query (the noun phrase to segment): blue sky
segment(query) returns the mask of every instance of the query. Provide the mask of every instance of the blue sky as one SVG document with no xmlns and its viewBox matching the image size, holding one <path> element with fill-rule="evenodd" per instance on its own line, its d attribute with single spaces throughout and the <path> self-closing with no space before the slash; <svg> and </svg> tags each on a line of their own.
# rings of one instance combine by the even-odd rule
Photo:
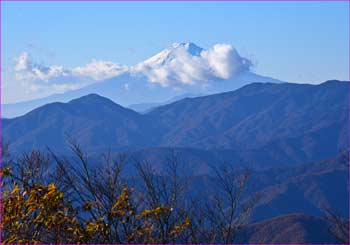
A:
<svg viewBox="0 0 350 245">
<path fill-rule="evenodd" d="M 127 65 L 133 65 L 153 55 L 174 42 L 191 41 L 204 48 L 208 48 L 217 43 L 225 43 L 232 44 L 242 57 L 250 59 L 254 63 L 253 72 L 291 82 L 300 82 L 317 83 L 330 79 L 348 80 L 349 40 L 349 8 L 347 2 L 212 2 L 128 2 L 2 2 L 2 58 L 4 69 L 10 69 L 14 64 L 14 60 L 22 52 L 26 51 L 38 62 L 45 64 L 58 64 L 67 67 L 74 67 L 85 64 L 92 58 L 111 61 Z M 8 74 L 4 80 L 12 78 Z"/>
</svg>

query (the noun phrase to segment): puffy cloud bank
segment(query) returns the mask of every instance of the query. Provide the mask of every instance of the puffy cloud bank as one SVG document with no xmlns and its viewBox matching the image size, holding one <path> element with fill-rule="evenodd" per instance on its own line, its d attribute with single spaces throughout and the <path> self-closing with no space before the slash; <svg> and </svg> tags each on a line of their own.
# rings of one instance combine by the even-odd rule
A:
<svg viewBox="0 0 350 245">
<path fill-rule="evenodd" d="M 33 93 L 40 91 L 63 92 L 83 87 L 89 84 L 107 79 L 112 78 L 124 73 L 128 73 L 132 75 L 145 76 L 147 81 L 154 84 L 158 84 L 162 86 L 178 87 L 187 85 L 206 84 L 220 80 L 227 80 L 243 72 L 249 71 L 252 65 L 248 59 L 241 57 L 237 51 L 232 45 L 226 44 L 217 44 L 206 50 L 199 47 L 192 43 L 174 43 L 169 47 L 152 57 L 134 66 L 129 67 L 108 61 L 92 59 L 88 64 L 69 69 L 59 65 L 45 65 L 35 62 L 27 52 L 23 52 L 16 60 L 14 69 L 16 81 L 21 81 L 24 86 Z"/>
<path fill-rule="evenodd" d="M 104 61 L 92 59 L 92 61 L 88 64 L 71 69 L 64 68 L 63 66 L 57 65 L 51 65 L 49 66 L 38 63 L 34 61 L 29 53 L 23 51 L 16 60 L 14 71 L 15 72 L 14 77 L 26 91 L 26 93 L 50 93 L 62 93 L 67 91 L 81 88 L 92 83 L 117 76 L 127 71 L 127 67 L 108 61 Z"/>
<path fill-rule="evenodd" d="M 36 63 L 32 59 L 32 58 L 27 52 L 23 52 L 16 60 L 15 70 L 18 79 L 27 80 L 34 80 L 49 81 L 50 79 L 62 77 L 72 77 L 77 78 L 82 77 L 90 79 L 97 81 L 107 79 L 118 75 L 127 71 L 129 67 L 117 64 L 110 61 L 105 61 L 93 59 L 91 62 L 83 66 L 79 66 L 70 70 L 71 69 L 65 69 L 61 66 L 58 65 L 46 66 Z"/>
<path fill-rule="evenodd" d="M 37 80 L 46 81 L 46 82 L 53 78 L 60 77 L 68 76 L 69 75 L 69 71 L 64 69 L 62 66 L 55 65 L 49 66 L 45 66 L 41 64 L 37 63 L 34 62 L 32 58 L 27 52 L 22 52 L 16 61 L 15 69 L 16 73 L 16 78 L 19 80 Z"/>
<path fill-rule="evenodd" d="M 202 58 L 204 63 L 208 63 L 208 69 L 212 70 L 213 76 L 223 79 L 228 79 L 235 75 L 245 71 L 248 71 L 253 64 L 247 59 L 240 56 L 236 50 L 232 45 L 224 44 L 216 44 L 210 49 L 201 53 Z"/>
</svg>

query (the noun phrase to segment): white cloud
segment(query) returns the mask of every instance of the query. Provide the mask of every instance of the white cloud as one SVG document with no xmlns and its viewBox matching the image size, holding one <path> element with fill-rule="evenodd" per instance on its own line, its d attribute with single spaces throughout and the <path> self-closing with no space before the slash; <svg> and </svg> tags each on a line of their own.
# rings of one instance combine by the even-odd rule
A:
<svg viewBox="0 0 350 245">
<path fill-rule="evenodd" d="M 37 67 L 32 69 L 32 71 L 35 76 L 35 78 L 38 78 L 39 80 L 46 81 L 53 78 L 62 77 L 70 75 L 70 72 L 65 70 L 64 70 L 62 66 L 54 65 L 53 66 L 45 67 Z"/>
<path fill-rule="evenodd" d="M 27 52 L 24 52 L 20 54 L 20 55 L 16 60 L 15 69 L 14 69 L 16 72 L 15 76 L 17 80 L 39 80 L 47 82 L 51 79 L 54 78 L 67 76 L 69 75 L 69 71 L 64 69 L 62 66 L 55 65 L 49 66 L 45 66 L 37 63 L 33 61 L 31 57 Z"/>
<path fill-rule="evenodd" d="M 93 79 L 96 81 L 102 80 L 114 77 L 123 73 L 127 71 L 129 67 L 117 64 L 116 64 L 110 61 L 97 60 L 93 59 L 92 61 L 84 66 L 74 68 L 72 71 L 73 75 L 77 76 L 88 77 Z"/>
<path fill-rule="evenodd" d="M 59 65 L 51 65 L 47 66 L 35 62 L 29 53 L 23 51 L 16 60 L 16 62 L 13 70 L 14 72 L 13 77 L 17 80 L 26 94 L 46 95 L 54 93 L 62 93 L 71 90 L 78 89 L 95 82 L 117 76 L 127 71 L 127 67 L 108 61 L 96 60 L 94 59 L 88 64 L 71 69 L 67 69 Z"/>
<path fill-rule="evenodd" d="M 180 44 L 176 43 L 158 54 L 143 62 L 131 68 L 132 73 L 141 73 L 145 75 L 151 83 L 158 83 L 164 86 L 205 83 L 220 79 L 229 79 L 245 71 L 248 71 L 252 65 L 250 61 L 240 56 L 233 46 L 226 44 L 217 44 L 207 50 L 204 50 L 191 43 L 186 43 Z"/>
<path fill-rule="evenodd" d="M 215 44 L 211 49 L 203 51 L 201 54 L 201 56 L 208 66 L 212 71 L 214 76 L 223 79 L 228 79 L 235 75 L 245 71 L 249 70 L 252 64 L 249 60 L 241 57 L 236 50 L 232 45 L 224 44 Z"/>
<path fill-rule="evenodd" d="M 94 59 L 89 63 L 83 66 L 79 66 L 70 70 L 58 65 L 45 66 L 34 62 L 31 57 L 27 52 L 23 52 L 16 60 L 15 69 L 16 75 L 15 77 L 19 80 L 32 80 L 43 81 L 47 82 L 54 78 L 71 77 L 77 79 L 81 78 L 90 79 L 97 81 L 103 80 L 120 75 L 128 70 L 127 66 L 116 64 L 110 61 L 96 60 Z"/>
</svg>

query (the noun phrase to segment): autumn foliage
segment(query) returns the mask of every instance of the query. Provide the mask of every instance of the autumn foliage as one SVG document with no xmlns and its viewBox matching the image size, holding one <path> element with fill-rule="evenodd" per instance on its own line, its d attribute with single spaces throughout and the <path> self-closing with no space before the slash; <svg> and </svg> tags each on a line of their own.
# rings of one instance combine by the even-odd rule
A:
<svg viewBox="0 0 350 245">
<path fill-rule="evenodd" d="M 155 175 L 149 164 L 143 163 L 134 164 L 139 174 L 138 179 L 140 183 L 134 185 L 123 179 L 121 173 L 125 157 L 114 160 L 108 155 L 105 156 L 105 163 L 97 168 L 88 167 L 87 159 L 79 148 L 75 145 L 72 149 L 78 162 L 57 157 L 54 153 L 45 154 L 36 150 L 15 160 L 6 155 L 2 174 L 2 233 L 3 243 L 63 243 L 67 244 L 84 243 L 99 243 L 103 244 L 122 243 L 177 243 L 226 242 L 233 241 L 236 232 L 248 216 L 250 209 L 249 205 L 239 210 L 240 194 L 244 187 L 247 175 L 236 182 L 231 178 L 223 179 L 226 189 L 228 202 L 217 203 L 218 197 L 210 203 L 208 199 L 192 200 L 185 191 L 189 183 L 177 175 L 177 162 L 172 160 L 166 179 Z M 226 203 L 225 207 L 219 206 Z"/>
</svg>

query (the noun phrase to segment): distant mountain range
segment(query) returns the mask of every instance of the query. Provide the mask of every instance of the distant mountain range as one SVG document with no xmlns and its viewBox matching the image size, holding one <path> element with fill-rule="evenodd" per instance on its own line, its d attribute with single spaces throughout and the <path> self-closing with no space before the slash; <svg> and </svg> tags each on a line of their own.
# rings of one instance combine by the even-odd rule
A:
<svg viewBox="0 0 350 245">
<path fill-rule="evenodd" d="M 153 147 L 170 147 L 193 148 L 204 151 L 228 150 L 239 158 L 256 165 L 292 164 L 301 162 L 322 160 L 336 155 L 339 151 L 347 148 L 348 82 L 329 81 L 318 85 L 281 83 L 282 84 L 262 83 L 254 83 L 243 87 L 235 91 L 195 98 L 188 98 L 166 105 L 158 107 L 144 115 L 121 106 L 106 98 L 93 94 L 73 100 L 68 103 L 52 103 L 38 108 L 23 116 L 12 119 L 3 119 L 3 139 L 11 143 L 11 149 L 18 152 L 35 148 L 51 147 L 60 152 L 65 152 L 67 148 L 67 140 L 72 137 L 87 150 L 94 152 L 100 152 L 109 148 L 116 150 L 135 150 Z"/>
<path fill-rule="evenodd" d="M 164 102 L 152 103 L 142 103 L 132 104 L 127 107 L 139 113 L 145 113 L 149 112 L 157 107 L 175 102 L 176 101 L 186 98 L 192 98 L 201 96 L 200 94 L 194 95 L 196 94 L 186 93 L 181 95 L 171 98 L 171 99 Z"/>
</svg>

